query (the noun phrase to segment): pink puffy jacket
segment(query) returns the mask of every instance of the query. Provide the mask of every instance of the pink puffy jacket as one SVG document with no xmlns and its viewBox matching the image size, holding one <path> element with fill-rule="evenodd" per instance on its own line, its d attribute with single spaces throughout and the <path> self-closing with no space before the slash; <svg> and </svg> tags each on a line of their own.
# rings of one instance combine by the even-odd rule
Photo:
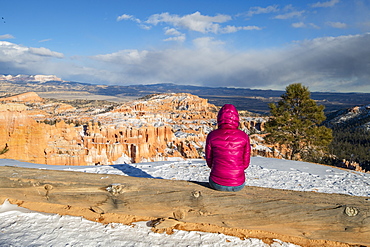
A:
<svg viewBox="0 0 370 247">
<path fill-rule="evenodd" d="M 217 118 L 218 128 L 210 133 L 207 137 L 205 151 L 207 164 L 211 169 L 210 177 L 212 181 L 220 185 L 227 186 L 237 186 L 242 185 L 245 181 L 245 177 L 244 170 L 249 166 L 250 160 L 250 154 L 251 150 L 249 137 L 246 133 L 238 129 L 239 123 L 239 115 L 234 105 L 226 104 L 220 110 Z"/>
</svg>

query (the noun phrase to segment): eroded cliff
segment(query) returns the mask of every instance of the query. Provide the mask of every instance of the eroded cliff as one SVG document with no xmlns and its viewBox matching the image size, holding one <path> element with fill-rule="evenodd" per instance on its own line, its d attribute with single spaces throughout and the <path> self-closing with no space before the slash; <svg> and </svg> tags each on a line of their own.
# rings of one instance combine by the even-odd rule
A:
<svg viewBox="0 0 370 247">
<path fill-rule="evenodd" d="M 207 100 L 190 94 L 164 94 L 152 95 L 123 104 L 116 105 L 102 104 L 98 106 L 76 107 L 66 103 L 45 101 L 34 93 L 29 93 L 0 99 L 0 152 L 0 158 L 7 158 L 52 165 L 106 165 L 118 163 L 135 163 L 139 162 L 191 158 L 204 158 L 204 147 L 207 134 L 216 127 L 216 118 L 218 109 L 215 105 L 209 104 Z M 270 157 L 280 157 L 279 151 L 272 152 L 272 147 L 263 146 L 263 136 L 258 133 L 263 130 L 264 118 L 241 117 L 241 128 L 248 133 L 257 133 L 251 135 L 253 155 L 260 155 Z"/>
</svg>

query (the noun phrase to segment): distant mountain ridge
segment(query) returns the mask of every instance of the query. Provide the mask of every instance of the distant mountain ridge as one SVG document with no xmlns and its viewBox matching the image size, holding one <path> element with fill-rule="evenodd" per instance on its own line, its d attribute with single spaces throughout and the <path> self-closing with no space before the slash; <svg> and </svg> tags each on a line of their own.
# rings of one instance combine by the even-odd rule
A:
<svg viewBox="0 0 370 247">
<path fill-rule="evenodd" d="M 187 85 L 178 85 L 170 83 L 164 83 L 144 85 L 129 85 L 125 86 L 117 85 L 97 85 L 86 83 L 68 81 L 64 81 L 59 78 L 52 76 L 28 76 L 0 76 L 0 94 L 6 95 L 10 93 L 14 94 L 28 92 L 74 91 L 84 91 L 92 94 L 121 97 L 132 96 L 140 98 L 150 94 L 167 93 L 189 93 L 204 98 L 208 99 L 210 103 L 220 106 L 226 103 L 234 104 L 240 110 L 247 110 L 251 112 L 266 114 L 269 112 L 268 103 L 275 102 L 279 100 L 284 91 L 241 88 L 217 87 L 211 87 Z M 315 100 L 326 107 L 326 112 L 331 112 L 343 109 L 366 105 L 370 104 L 370 93 L 344 93 L 322 92 L 311 92 L 311 97 Z M 38 82 L 36 78 L 41 78 Z"/>
<path fill-rule="evenodd" d="M 370 130 L 370 103 L 369 105 L 361 106 L 357 106 L 352 108 L 339 110 L 340 111 L 333 112 L 327 115 L 326 125 L 330 127 L 335 127 L 340 126 L 343 128 L 362 128 L 368 130 Z"/>
</svg>

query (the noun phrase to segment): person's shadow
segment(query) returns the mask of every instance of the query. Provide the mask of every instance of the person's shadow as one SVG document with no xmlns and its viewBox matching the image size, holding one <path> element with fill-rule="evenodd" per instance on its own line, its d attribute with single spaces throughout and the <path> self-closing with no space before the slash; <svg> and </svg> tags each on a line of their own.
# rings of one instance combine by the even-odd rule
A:
<svg viewBox="0 0 370 247">
<path fill-rule="evenodd" d="M 164 179 L 161 177 L 154 177 L 146 172 L 136 167 L 132 166 L 129 164 L 118 164 L 116 165 L 110 165 L 113 167 L 121 171 L 127 175 L 129 176 L 136 177 L 147 178 Z M 212 189 L 209 184 L 208 182 L 191 181 L 187 181 L 210 189 Z"/>
<path fill-rule="evenodd" d="M 120 164 L 116 165 L 110 165 L 113 167 L 121 171 L 127 175 L 129 176 L 136 177 L 146 178 L 150 178 L 163 179 L 160 177 L 154 177 L 146 172 L 136 167 L 132 166 L 129 164 Z"/>
<path fill-rule="evenodd" d="M 187 181 L 201 186 L 211 189 L 212 189 L 209 184 L 208 182 L 204 182 L 194 181 Z"/>
</svg>

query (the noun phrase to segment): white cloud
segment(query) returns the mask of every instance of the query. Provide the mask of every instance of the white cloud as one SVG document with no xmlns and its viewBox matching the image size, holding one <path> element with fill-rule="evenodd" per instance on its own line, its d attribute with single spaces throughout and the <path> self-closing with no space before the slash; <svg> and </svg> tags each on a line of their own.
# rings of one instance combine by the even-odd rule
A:
<svg viewBox="0 0 370 247">
<path fill-rule="evenodd" d="M 262 28 L 257 26 L 231 26 L 229 25 L 225 27 L 220 29 L 220 33 L 232 33 L 242 30 L 262 30 Z"/>
<path fill-rule="evenodd" d="M 141 62 L 148 55 L 148 51 L 144 50 L 143 51 L 139 51 L 134 49 L 128 49 L 126 50 L 122 50 L 114 53 L 101 55 L 97 55 L 92 57 L 94 59 L 99 60 L 104 62 L 113 63 L 137 64 Z"/>
<path fill-rule="evenodd" d="M 124 14 L 122 15 L 117 17 L 117 21 L 125 20 L 129 20 L 134 17 L 132 15 Z"/>
<path fill-rule="evenodd" d="M 118 17 L 116 21 L 127 20 L 131 20 L 135 21 L 140 24 L 141 28 L 149 30 L 152 26 L 156 26 L 161 24 L 170 25 L 164 28 L 165 32 L 165 35 L 170 35 L 179 36 L 178 38 L 174 37 L 168 38 L 163 41 L 186 40 L 185 34 L 181 33 L 178 29 L 184 29 L 192 31 L 199 32 L 205 34 L 209 33 L 220 34 L 232 33 L 244 30 L 262 30 L 262 28 L 257 26 L 236 26 L 230 25 L 224 26 L 220 25 L 232 20 L 232 17 L 228 15 L 224 15 L 220 14 L 213 16 L 202 15 L 199 11 L 192 14 L 181 16 L 166 12 L 164 13 L 151 15 L 145 22 L 143 22 L 131 15 L 124 14 Z"/>
<path fill-rule="evenodd" d="M 260 7 L 251 7 L 247 13 L 246 15 L 248 16 L 252 16 L 258 14 L 265 14 L 279 11 L 278 5 L 272 5 L 264 8 Z"/>
<path fill-rule="evenodd" d="M 298 22 L 296 23 L 292 23 L 292 27 L 297 28 L 310 28 L 319 29 L 321 28 L 313 23 L 307 23 L 307 24 L 303 22 Z"/>
<path fill-rule="evenodd" d="M 313 28 L 316 29 L 320 29 L 320 27 L 313 23 L 309 23 L 308 25 Z"/>
<path fill-rule="evenodd" d="M 327 22 L 326 24 L 334 28 L 337 28 L 342 29 L 347 28 L 347 24 L 346 23 L 338 22 Z"/>
<path fill-rule="evenodd" d="M 226 43 L 222 42 L 224 41 L 216 40 L 212 37 L 201 37 L 203 38 L 198 38 L 193 40 L 193 43 L 195 47 L 199 50 L 206 50 L 204 49 L 211 50 L 216 50 L 215 48 L 219 49 L 220 48 Z"/>
<path fill-rule="evenodd" d="M 164 41 L 171 41 L 184 42 L 186 38 L 187 37 L 183 34 L 184 35 L 181 35 L 173 37 L 168 38 L 163 40 Z"/>
<path fill-rule="evenodd" d="M 174 28 L 170 28 L 166 27 L 165 30 L 165 35 L 167 35 L 180 36 L 181 34 L 181 32 L 180 32 Z"/>
<path fill-rule="evenodd" d="M 203 15 L 199 12 L 194 13 L 189 15 L 181 16 L 175 15 L 171 15 L 168 13 L 156 14 L 149 17 L 146 23 L 156 25 L 163 23 L 168 25 L 172 25 L 178 28 L 183 28 L 188 30 L 193 31 L 199 32 L 204 34 L 209 33 L 219 34 L 220 33 L 232 33 L 237 32 L 243 30 L 260 30 L 263 28 L 256 26 L 236 26 L 228 25 L 224 27 L 220 25 L 233 19 L 227 15 L 223 15 L 209 16 Z M 177 29 L 166 27 L 166 35 L 169 30 L 172 32 L 177 31 Z"/>
<path fill-rule="evenodd" d="M 6 35 L 0 35 L 0 39 L 14 39 L 15 37 L 13 35 L 9 34 L 4 34 Z"/>
<path fill-rule="evenodd" d="M 140 19 L 135 18 L 133 15 L 124 14 L 122 15 L 117 17 L 117 21 L 128 20 L 134 21 L 138 23 L 141 23 Z"/>
<path fill-rule="evenodd" d="M 182 17 L 177 15 L 172 15 L 166 12 L 167 13 L 156 14 L 149 17 L 146 23 L 154 25 L 157 25 L 161 23 L 172 25 L 176 27 L 181 27 L 193 31 L 204 33 L 218 33 L 222 27 L 217 23 L 223 23 L 231 20 L 231 17 L 227 15 L 221 15 L 221 14 L 214 16 L 210 16 L 202 15 L 199 11 L 192 14 L 183 16 Z"/>
<path fill-rule="evenodd" d="M 64 59 L 64 55 L 61 53 L 52 51 L 46 48 L 41 47 L 41 48 L 28 47 L 4 41 L 0 41 L 0 69 L 3 73 L 12 74 L 54 74 L 60 77 L 73 71 L 77 70 L 78 66 L 74 65 L 67 64 Z"/>
<path fill-rule="evenodd" d="M 184 34 L 180 32 L 174 28 L 165 27 L 165 35 L 175 36 L 162 40 L 165 41 L 171 41 L 184 42 L 186 38 L 185 34 Z"/>
<path fill-rule="evenodd" d="M 338 3 L 339 3 L 339 0 L 329 0 L 331 1 L 322 2 L 318 2 L 314 4 L 313 4 L 310 6 L 316 8 L 321 7 L 332 7 Z"/>
<path fill-rule="evenodd" d="M 22 62 L 22 60 L 28 60 L 27 57 L 29 56 L 24 56 L 24 59 L 22 59 L 22 55 L 27 53 L 28 48 L 21 46 L 8 42 L 4 41 L 0 41 L 0 54 L 1 54 L 0 58 L 0 62 L 11 62 L 13 61 L 17 63 L 18 62 Z"/>
<path fill-rule="evenodd" d="M 290 19 L 296 17 L 301 17 L 304 12 L 305 14 L 305 11 L 304 10 L 300 11 L 295 8 L 292 4 L 288 4 L 290 5 L 287 5 L 281 10 L 282 14 L 277 15 L 272 19 Z"/>
<path fill-rule="evenodd" d="M 241 27 L 237 27 L 241 30 L 262 30 L 263 28 L 256 26 L 245 26 Z"/>
<path fill-rule="evenodd" d="M 306 27 L 306 24 L 302 22 L 297 22 L 299 23 L 294 23 L 293 22 L 292 27 L 297 28 L 302 28 Z"/>
<path fill-rule="evenodd" d="M 50 39 L 44 39 L 37 42 L 41 43 L 51 41 L 53 39 L 48 38 Z"/>
<path fill-rule="evenodd" d="M 152 27 L 148 25 L 140 24 L 139 27 L 146 30 L 150 30 Z"/>
<path fill-rule="evenodd" d="M 294 11 L 290 12 L 283 14 L 278 15 L 273 18 L 275 19 L 288 19 L 296 17 L 298 17 L 302 16 L 302 14 L 306 11 Z"/>
<path fill-rule="evenodd" d="M 15 62 L 20 62 L 25 61 L 23 62 L 32 61 L 40 61 L 45 59 L 45 57 L 49 57 L 62 58 L 65 56 L 61 53 L 52 51 L 46 48 L 42 47 L 38 48 L 30 47 L 26 47 L 11 43 L 10 42 L 0 41 L 0 53 L 3 55 L 2 59 L 11 61 L 13 58 Z"/>
<path fill-rule="evenodd" d="M 36 55 L 50 57 L 62 58 L 65 56 L 61 53 L 52 51 L 46 48 L 42 47 L 38 48 L 30 47 L 28 49 L 31 54 L 35 54 Z"/>
</svg>

